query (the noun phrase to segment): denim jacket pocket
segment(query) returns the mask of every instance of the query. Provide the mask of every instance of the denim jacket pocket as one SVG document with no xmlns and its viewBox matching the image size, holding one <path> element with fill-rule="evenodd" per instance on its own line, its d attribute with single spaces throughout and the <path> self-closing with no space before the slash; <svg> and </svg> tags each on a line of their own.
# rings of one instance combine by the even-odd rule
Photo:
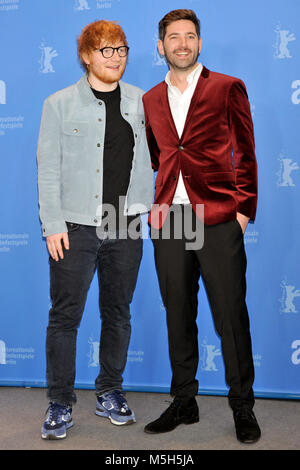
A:
<svg viewBox="0 0 300 470">
<path fill-rule="evenodd" d="M 63 135 L 63 150 L 66 152 L 75 153 L 79 152 L 83 152 L 87 142 L 88 130 L 88 122 L 82 121 L 63 121 L 62 131 Z"/>
</svg>

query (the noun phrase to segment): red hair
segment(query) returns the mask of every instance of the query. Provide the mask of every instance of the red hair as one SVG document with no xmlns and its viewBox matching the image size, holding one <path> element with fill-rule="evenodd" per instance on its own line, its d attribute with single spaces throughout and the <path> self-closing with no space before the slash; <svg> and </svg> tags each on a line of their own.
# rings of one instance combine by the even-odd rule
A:
<svg viewBox="0 0 300 470">
<path fill-rule="evenodd" d="M 78 38 L 77 42 L 78 46 L 78 55 L 81 62 L 83 66 L 87 69 L 86 65 L 83 59 L 83 54 L 89 54 L 93 49 L 100 48 L 102 44 L 107 45 L 112 45 L 118 42 L 122 42 L 126 46 L 128 45 L 125 34 L 119 24 L 115 22 L 103 20 L 99 20 L 89 24 L 82 30 L 81 34 Z"/>
</svg>

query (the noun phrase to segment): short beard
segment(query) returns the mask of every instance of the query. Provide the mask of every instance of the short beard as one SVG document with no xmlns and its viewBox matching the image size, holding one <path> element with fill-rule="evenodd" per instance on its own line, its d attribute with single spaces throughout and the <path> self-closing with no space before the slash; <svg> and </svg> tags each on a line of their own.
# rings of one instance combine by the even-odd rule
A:
<svg viewBox="0 0 300 470">
<path fill-rule="evenodd" d="M 96 77 L 98 78 L 104 83 L 109 84 L 117 82 L 121 79 L 125 71 L 125 66 L 124 69 L 119 72 L 118 76 L 115 77 L 117 78 L 113 78 L 108 74 L 104 73 Z"/>
<path fill-rule="evenodd" d="M 182 71 L 186 71 L 194 67 L 194 66 L 197 62 L 199 55 L 199 53 L 198 52 L 196 56 L 194 55 L 191 60 L 191 61 L 188 65 L 182 66 L 180 66 L 178 65 L 169 58 L 165 50 L 165 57 L 168 64 L 170 66 L 174 69 Z"/>
<path fill-rule="evenodd" d="M 97 73 L 94 71 L 93 70 L 93 74 L 97 79 L 106 84 L 111 84 L 119 81 L 122 77 L 124 73 L 126 68 L 126 64 L 125 64 L 123 69 L 121 69 L 119 70 L 119 74 L 114 77 L 110 76 L 110 74 L 105 72 L 101 73 Z M 88 74 L 89 72 L 89 66 L 88 68 Z"/>
</svg>

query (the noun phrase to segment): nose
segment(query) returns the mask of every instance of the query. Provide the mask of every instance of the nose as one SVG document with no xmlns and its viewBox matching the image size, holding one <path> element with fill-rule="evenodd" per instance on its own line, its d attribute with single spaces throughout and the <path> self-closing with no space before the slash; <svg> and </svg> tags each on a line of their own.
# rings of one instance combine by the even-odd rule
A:
<svg viewBox="0 0 300 470">
<path fill-rule="evenodd" d="M 120 61 L 121 58 L 120 57 L 117 50 L 116 49 L 113 51 L 113 55 L 111 57 L 112 60 L 116 61 Z"/>
<path fill-rule="evenodd" d="M 187 40 L 185 36 L 184 36 L 180 38 L 180 47 L 185 48 L 187 47 Z"/>
</svg>

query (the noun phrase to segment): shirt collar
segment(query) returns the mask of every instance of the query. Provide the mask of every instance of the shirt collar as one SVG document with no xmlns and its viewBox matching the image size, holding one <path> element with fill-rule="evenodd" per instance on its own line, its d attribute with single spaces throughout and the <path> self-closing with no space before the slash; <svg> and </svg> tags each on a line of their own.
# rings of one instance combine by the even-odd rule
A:
<svg viewBox="0 0 300 470">
<path fill-rule="evenodd" d="M 203 66 L 200 62 L 197 67 L 187 76 L 188 86 L 190 86 L 197 81 L 202 71 L 203 67 Z M 166 73 L 165 81 L 167 84 L 169 86 L 174 88 L 175 86 L 171 84 L 170 77 L 170 71 L 168 71 L 167 75 Z"/>
</svg>

